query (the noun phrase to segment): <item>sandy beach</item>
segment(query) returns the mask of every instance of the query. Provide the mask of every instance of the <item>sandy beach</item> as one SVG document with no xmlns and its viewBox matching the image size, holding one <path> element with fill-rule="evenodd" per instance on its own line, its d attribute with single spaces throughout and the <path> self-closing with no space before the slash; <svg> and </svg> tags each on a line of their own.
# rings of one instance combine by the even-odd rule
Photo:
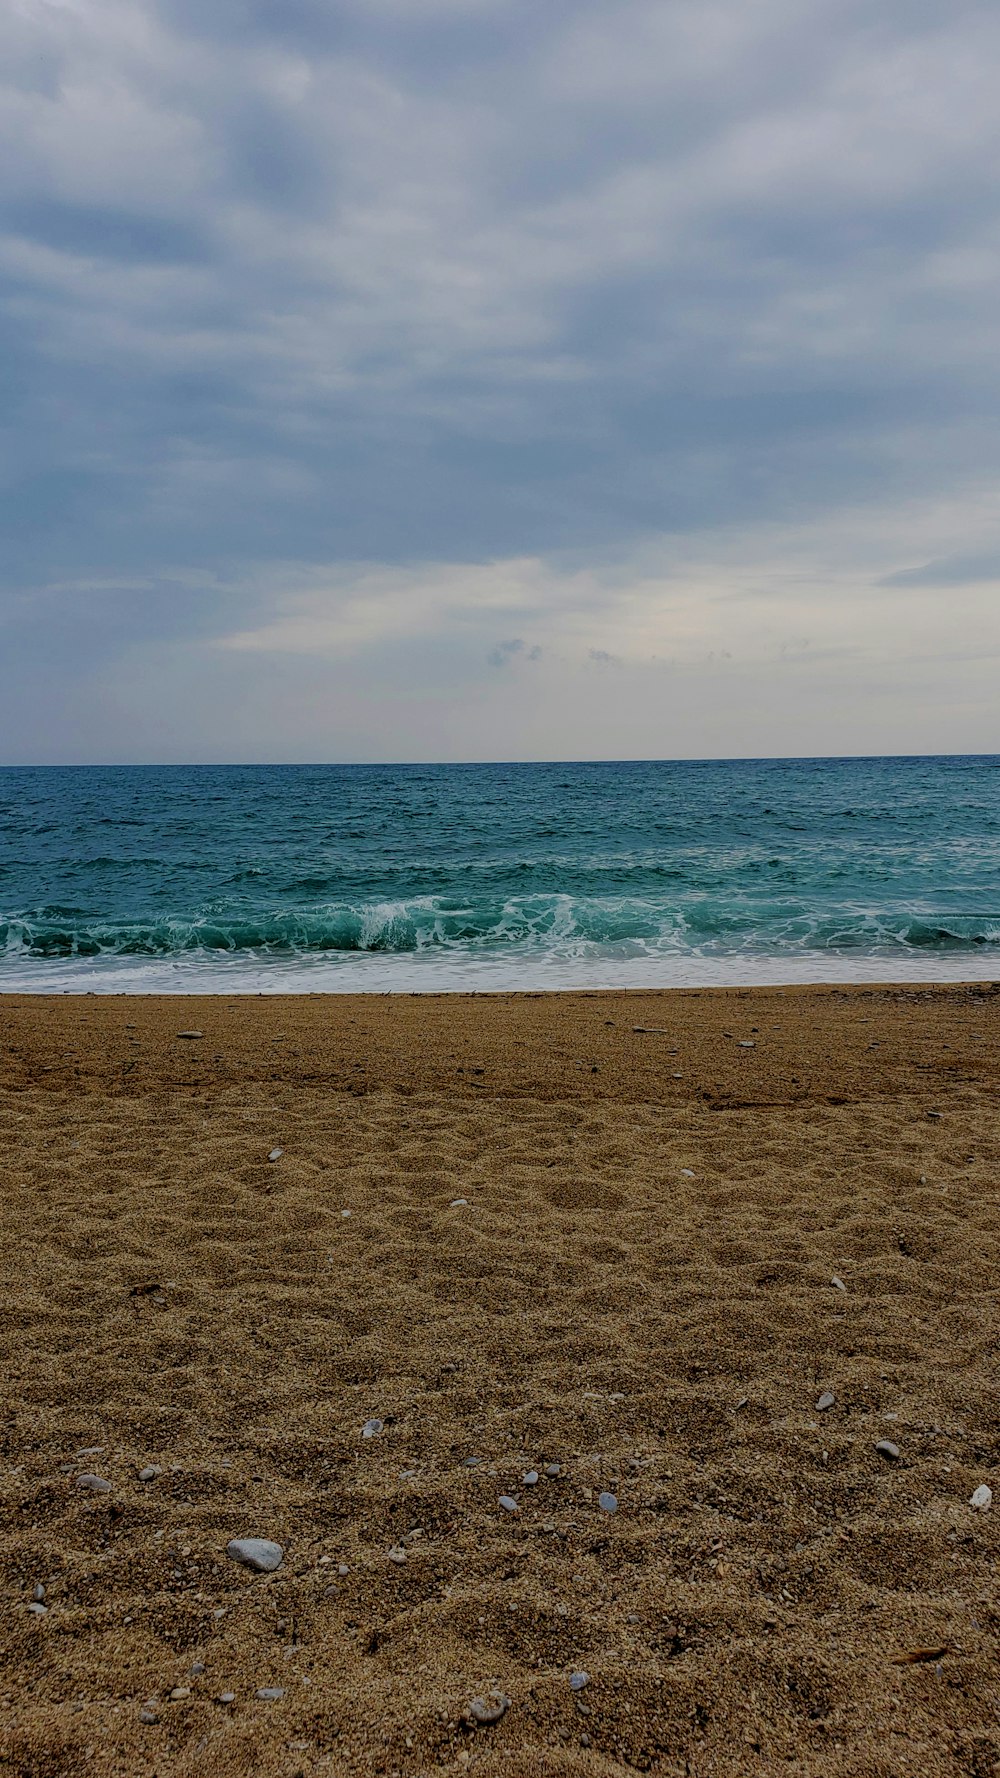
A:
<svg viewBox="0 0 1000 1778">
<path fill-rule="evenodd" d="M 998 1367 L 1000 991 L 976 986 L 503 996 L 0 999 L 3 1318 L 1 1769 L 23 1776 L 380 1774 L 775 1774 L 988 1778 L 1000 1772 L 1000 1509 L 975 1511 L 969 1498 L 1000 1475 Z M 281 1567 L 258 1575 L 225 1554 L 232 1538 L 279 1543 Z"/>
</svg>

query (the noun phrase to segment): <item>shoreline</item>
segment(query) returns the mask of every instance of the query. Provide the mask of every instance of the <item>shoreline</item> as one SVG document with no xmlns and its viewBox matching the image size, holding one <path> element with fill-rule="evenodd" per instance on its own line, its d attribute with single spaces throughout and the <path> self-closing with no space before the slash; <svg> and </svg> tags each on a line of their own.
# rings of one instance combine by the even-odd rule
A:
<svg viewBox="0 0 1000 1778">
<path fill-rule="evenodd" d="M 975 1488 L 1000 1485 L 995 1357 L 1000 1238 L 1000 986 L 971 982 L 570 993 L 244 996 L 0 995 L 4 1416 L 0 1424 L 0 1761 L 16 1773 L 86 1770 L 94 1778 L 171 1778 L 212 1768 L 214 1778 L 466 1773 L 492 1778 L 623 1778 L 636 1771 L 707 1778 L 967 1778 L 996 1764 L 998 1513 L 971 1509 Z M 225 1555 L 230 1539 L 254 1536 L 282 1545 L 278 1570 L 255 1576 Z M 479 1728 L 469 1707 L 499 1690 L 510 1702 L 500 1721 Z"/>
</svg>

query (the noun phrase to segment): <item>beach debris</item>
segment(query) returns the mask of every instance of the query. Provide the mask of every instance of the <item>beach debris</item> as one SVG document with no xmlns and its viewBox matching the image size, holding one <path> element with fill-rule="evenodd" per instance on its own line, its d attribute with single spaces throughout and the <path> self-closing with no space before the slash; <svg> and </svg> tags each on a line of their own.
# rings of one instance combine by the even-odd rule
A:
<svg viewBox="0 0 1000 1778">
<path fill-rule="evenodd" d="M 833 1406 L 835 1402 L 835 1395 L 830 1391 L 825 1391 L 818 1398 L 816 1404 L 816 1410 L 822 1412 L 827 1410 Z"/>
<path fill-rule="evenodd" d="M 539 1482 L 539 1473 L 534 1470 L 529 1470 L 522 1478 L 524 1485 L 533 1487 Z"/>
<path fill-rule="evenodd" d="M 159 1477 L 163 1472 L 161 1466 L 153 1464 L 145 1467 L 138 1473 L 138 1478 L 140 1482 L 147 1483 L 152 1481 Z"/>
<path fill-rule="evenodd" d="M 159 1721 L 159 1717 L 155 1711 L 147 1706 L 140 1709 L 138 1715 L 138 1719 L 140 1723 L 146 1726 L 151 1726 L 156 1725 Z"/>
<path fill-rule="evenodd" d="M 510 1699 L 504 1694 L 498 1692 L 493 1694 L 490 1701 L 478 1696 L 471 1701 L 468 1714 L 475 1725 L 481 1727 L 492 1726 L 500 1722 L 510 1707 Z"/>
<path fill-rule="evenodd" d="M 379 1435 L 384 1429 L 384 1423 L 381 1419 L 375 1418 L 371 1418 L 365 1422 L 362 1428 L 362 1437 L 366 1439 L 370 1439 Z"/>
<path fill-rule="evenodd" d="M 199 1040 L 203 1038 L 204 1034 L 201 1030 L 184 1030 L 175 1034 L 178 1039 L 193 1040 Z"/>
<path fill-rule="evenodd" d="M 875 1447 L 876 1452 L 887 1460 L 894 1462 L 899 1460 L 901 1454 L 898 1446 L 889 1439 L 879 1440 Z"/>
<path fill-rule="evenodd" d="M 387 1553 L 389 1561 L 396 1565 L 404 1565 L 407 1561 L 407 1553 L 405 1549 L 398 1545 L 390 1548 Z"/>
<path fill-rule="evenodd" d="M 562 1473 L 562 1465 L 558 1463 L 552 1463 L 546 1464 L 545 1469 L 546 1476 L 553 1479 L 558 1478 Z"/>
<path fill-rule="evenodd" d="M 745 1049 L 750 1049 L 756 1047 L 754 1040 L 740 1040 L 738 1046 Z"/>
<path fill-rule="evenodd" d="M 652 1027 L 634 1026 L 632 1028 L 633 1034 L 661 1034 L 668 1035 L 670 1034 L 667 1028 L 659 1027 Z"/>
<path fill-rule="evenodd" d="M 516 1513 L 520 1510 L 518 1504 L 514 1498 L 507 1494 L 502 1494 L 499 1498 L 499 1504 L 507 1513 Z"/>
<path fill-rule="evenodd" d="M 902 1665 L 936 1661 L 950 1653 L 949 1645 L 935 1645 L 918 1647 L 898 1654 L 892 1658 L 892 1665 Z"/>
<path fill-rule="evenodd" d="M 604 1511 L 612 1514 L 618 1511 L 618 1501 L 616 1496 L 612 1493 L 606 1491 L 600 1493 L 598 1504 Z"/>
<path fill-rule="evenodd" d="M 259 1687 L 256 1691 L 256 1697 L 261 1700 L 266 1701 L 274 1701 L 279 1700 L 285 1696 L 285 1688 L 281 1687 L 272 1686 L 270 1687 Z"/>
<path fill-rule="evenodd" d="M 927 1118 L 936 1121 L 941 1119 L 943 1115 L 940 1110 L 933 1109 L 929 1109 L 926 1113 Z"/>
<path fill-rule="evenodd" d="M 270 1163 L 274 1163 L 282 1157 L 284 1150 L 280 1147 L 276 1147 L 269 1152 L 267 1159 Z"/>
<path fill-rule="evenodd" d="M 252 1537 L 231 1540 L 226 1547 L 226 1553 L 229 1558 L 240 1563 L 255 1572 L 270 1574 L 282 1564 L 284 1552 L 280 1545 L 270 1540 Z"/>
<path fill-rule="evenodd" d="M 76 1486 L 81 1489 L 96 1493 L 103 1493 L 110 1492 L 112 1484 L 107 1480 L 92 1473 L 84 1473 L 77 1476 L 76 1481 Z"/>
<path fill-rule="evenodd" d="M 570 1689 L 575 1692 L 583 1690 L 587 1685 L 589 1681 L 589 1675 L 584 1671 L 576 1671 L 570 1675 L 569 1681 Z"/>
<path fill-rule="evenodd" d="M 749 1404 L 749 1398 L 744 1396 L 736 1403 L 734 1411 L 740 1411 Z"/>
<path fill-rule="evenodd" d="M 843 1280 L 837 1275 L 833 1275 L 830 1280 L 832 1287 L 843 1293 L 847 1293 L 847 1287 Z"/>
<path fill-rule="evenodd" d="M 993 1502 L 993 1491 L 987 1484 L 981 1484 L 975 1490 L 970 1499 L 969 1503 L 973 1510 L 986 1512 L 991 1509 Z"/>
</svg>

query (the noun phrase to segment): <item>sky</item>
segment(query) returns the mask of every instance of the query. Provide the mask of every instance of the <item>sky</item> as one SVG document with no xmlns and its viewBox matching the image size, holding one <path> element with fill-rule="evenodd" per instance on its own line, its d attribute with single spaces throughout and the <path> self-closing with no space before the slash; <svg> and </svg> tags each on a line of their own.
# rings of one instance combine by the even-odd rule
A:
<svg viewBox="0 0 1000 1778">
<path fill-rule="evenodd" d="M 1000 9 L 982 0 L 544 0 L 0 0 L 0 761 L 7 763 L 596 758 L 1000 751 L 1000 386 Z"/>
</svg>

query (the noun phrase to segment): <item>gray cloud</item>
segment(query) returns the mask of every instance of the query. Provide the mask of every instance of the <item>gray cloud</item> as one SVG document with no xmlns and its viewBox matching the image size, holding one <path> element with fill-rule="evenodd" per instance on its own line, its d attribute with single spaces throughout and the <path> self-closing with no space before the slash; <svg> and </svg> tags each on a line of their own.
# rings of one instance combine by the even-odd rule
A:
<svg viewBox="0 0 1000 1778">
<path fill-rule="evenodd" d="M 165 680 L 218 687 L 216 724 L 189 711 L 207 749 L 223 752 L 253 651 L 320 634 L 326 649 L 361 648 L 374 696 L 409 599 L 442 661 L 459 702 L 498 649 L 493 564 L 539 563 L 508 605 L 525 649 L 569 664 L 635 652 L 604 643 L 626 609 L 649 654 L 679 646 L 662 616 L 695 559 L 705 568 L 686 623 L 703 656 L 726 649 L 713 615 L 720 599 L 759 604 L 774 656 L 814 629 L 814 606 L 851 605 L 850 647 L 880 652 L 878 602 L 903 591 L 974 585 L 977 563 L 997 560 L 996 513 L 996 103 L 1000 18 L 988 4 L 867 4 L 661 0 L 347 0 L 335 9 L 316 0 L 87 0 L 11 0 L 0 94 L 0 356 L 5 372 L 0 471 L 5 637 L 0 693 L 39 687 L 0 728 L 7 756 L 98 746 L 109 676 L 160 660 Z M 163 751 L 167 715 L 144 738 L 141 706 L 131 714 L 135 747 Z M 296 693 L 274 722 L 274 746 L 294 749 Z M 551 751 L 573 694 L 560 682 L 551 692 Z M 766 616 L 770 588 L 795 584 L 787 619 Z M 434 583 L 464 573 L 467 597 L 435 602 Z M 752 588 L 735 569 L 731 538 L 760 569 Z M 429 645 L 420 665 L 430 695 L 443 696 Z M 372 603 L 368 627 L 358 620 L 358 587 Z M 387 605 L 373 578 L 397 574 Z"/>
</svg>

